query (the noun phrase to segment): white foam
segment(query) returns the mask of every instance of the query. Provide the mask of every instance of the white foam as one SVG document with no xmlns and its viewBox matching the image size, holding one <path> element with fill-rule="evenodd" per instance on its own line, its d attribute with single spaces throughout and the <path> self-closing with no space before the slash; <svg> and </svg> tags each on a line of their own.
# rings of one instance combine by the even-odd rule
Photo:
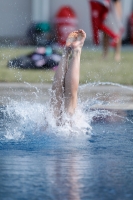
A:
<svg viewBox="0 0 133 200">
<path fill-rule="evenodd" d="M 62 137 L 74 136 L 79 137 L 84 135 L 85 136 L 86 134 L 91 135 L 92 131 L 91 123 L 95 117 L 99 115 L 103 117 L 104 118 L 106 118 L 106 116 L 115 116 L 118 114 L 114 113 L 113 114 L 109 111 L 105 110 L 91 110 L 91 108 L 94 104 L 98 104 L 101 105 L 105 103 L 104 100 L 99 100 L 96 95 L 95 97 L 91 98 L 92 99 L 88 98 L 86 100 L 82 100 L 82 102 L 79 98 L 79 105 L 77 110 L 71 119 L 71 122 L 67 115 L 63 114 L 63 117 L 65 122 L 62 126 L 58 126 L 56 125 L 56 121 L 50 111 L 51 110 L 48 102 L 44 104 L 30 102 L 23 100 L 20 102 L 10 100 L 10 103 L 7 105 L 6 110 L 6 132 L 5 137 L 8 139 L 13 139 L 17 140 L 22 139 L 28 135 L 26 134 L 45 134 L 49 135 L 54 134 L 57 136 L 64 136 Z M 91 86 L 90 85 L 90 84 L 86 84 L 80 87 L 84 95 L 84 88 Z M 39 98 L 39 92 L 37 88 L 36 90 L 36 94 Z M 98 84 L 112 84 L 110 83 L 96 83 Z M 105 102 L 109 104 L 111 102 Z M 95 86 L 97 84 L 95 83 L 94 83 Z M 120 86 L 119 84 L 116 85 Z"/>
</svg>

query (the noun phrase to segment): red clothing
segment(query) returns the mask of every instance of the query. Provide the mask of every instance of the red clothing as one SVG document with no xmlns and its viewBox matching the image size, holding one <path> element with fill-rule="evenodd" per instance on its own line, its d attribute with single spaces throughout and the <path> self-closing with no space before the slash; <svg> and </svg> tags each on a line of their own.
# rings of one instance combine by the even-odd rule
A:
<svg viewBox="0 0 133 200">
<path fill-rule="evenodd" d="M 104 5 L 106 4 L 104 3 L 109 3 L 105 5 L 109 5 L 110 1 L 111 0 L 90 0 L 89 3 L 90 1 L 91 11 L 92 24 L 93 34 L 93 40 L 96 45 L 100 44 L 99 43 L 99 30 L 100 30 L 104 32 L 110 36 L 110 37 L 114 39 L 119 36 L 117 35 L 104 24 L 104 21 L 108 13 L 109 9 L 109 7 Z"/>
<path fill-rule="evenodd" d="M 110 4 L 110 0 L 92 0 L 90 1 L 98 2 L 103 5 L 107 8 L 109 8 Z"/>
</svg>

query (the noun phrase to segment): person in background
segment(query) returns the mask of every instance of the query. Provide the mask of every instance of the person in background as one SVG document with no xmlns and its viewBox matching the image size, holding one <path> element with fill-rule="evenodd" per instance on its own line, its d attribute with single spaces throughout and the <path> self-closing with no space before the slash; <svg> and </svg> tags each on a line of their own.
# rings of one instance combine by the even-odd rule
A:
<svg viewBox="0 0 133 200">
<path fill-rule="evenodd" d="M 89 2 L 91 10 L 91 18 L 92 22 L 93 36 L 93 40 L 94 44 L 99 45 L 99 30 L 103 32 L 105 32 L 110 35 L 110 30 L 105 26 L 104 21 L 106 18 L 109 10 L 110 4 L 110 0 L 89 0 Z"/>
<path fill-rule="evenodd" d="M 121 4 L 120 0 L 89 0 L 90 5 L 91 9 L 92 26 L 93 32 L 93 38 L 94 44 L 98 45 L 100 43 L 99 40 L 99 30 L 103 32 L 104 37 L 103 38 L 103 55 L 104 59 L 106 57 L 108 53 L 109 45 L 111 45 L 115 50 L 115 55 L 114 57 L 116 61 L 120 61 L 121 57 L 121 38 L 123 30 L 123 27 L 121 22 L 122 14 Z M 111 38 L 111 43 L 110 41 Z"/>
<path fill-rule="evenodd" d="M 111 28 L 112 32 L 119 36 L 115 42 L 115 40 L 110 43 L 110 38 L 108 34 L 104 32 L 103 33 L 103 57 L 106 58 L 108 54 L 110 44 L 113 48 L 114 46 L 114 58 L 116 61 L 120 61 L 121 59 L 121 45 L 122 35 L 124 28 L 123 30 L 122 19 L 122 10 L 121 1 L 119 0 L 111 0 L 110 5 L 110 9 L 108 13 L 107 17 L 104 23 Z"/>
</svg>

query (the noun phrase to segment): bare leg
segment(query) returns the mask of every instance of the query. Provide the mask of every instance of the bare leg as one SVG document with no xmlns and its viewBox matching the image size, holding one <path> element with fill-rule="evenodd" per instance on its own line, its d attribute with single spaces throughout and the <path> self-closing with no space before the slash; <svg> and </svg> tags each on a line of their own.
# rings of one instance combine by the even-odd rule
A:
<svg viewBox="0 0 133 200">
<path fill-rule="evenodd" d="M 115 48 L 114 55 L 115 53 L 114 57 L 115 61 L 120 61 L 121 59 L 121 38 L 120 38 Z"/>
<path fill-rule="evenodd" d="M 114 4 L 115 9 L 118 20 L 122 21 L 121 20 L 122 18 L 122 10 L 121 1 L 119 0 L 117 0 Z M 121 59 L 121 36 L 115 48 L 115 53 L 114 57 L 116 61 L 120 61 Z"/>
<path fill-rule="evenodd" d="M 106 58 L 108 54 L 109 46 L 109 36 L 105 33 L 103 33 L 103 58 Z M 121 57 L 121 38 L 119 38 L 117 42 L 115 47 L 114 48 L 114 57 L 115 61 L 120 61 Z"/>
<path fill-rule="evenodd" d="M 86 37 L 86 33 L 82 30 L 78 30 L 78 31 L 73 32 L 69 35 L 67 40 L 66 43 L 66 47 L 71 47 L 72 51 L 72 56 L 69 62 L 69 66 L 65 76 L 65 89 L 64 93 L 65 107 L 65 112 L 68 114 L 72 115 L 74 112 L 77 105 L 77 95 L 79 83 L 80 67 L 80 59 L 82 47 L 84 43 L 84 41 Z"/>
<path fill-rule="evenodd" d="M 61 116 L 61 113 L 65 111 L 67 113 L 72 114 L 73 114 L 77 104 L 77 93 L 79 82 L 80 59 L 81 51 L 86 35 L 84 31 L 83 30 L 79 30 L 71 33 L 69 35 L 66 42 L 65 52 L 59 65 L 55 73 L 52 89 L 51 101 L 51 105 L 53 109 L 55 118 L 60 120 Z M 71 57 L 69 61 L 69 55 L 71 51 Z M 63 108 L 64 105 L 65 110 Z"/>
<path fill-rule="evenodd" d="M 67 70 L 68 64 L 68 56 L 69 58 L 68 49 L 67 51 L 65 48 L 64 53 L 57 69 L 55 73 L 54 80 L 52 85 L 51 100 L 51 104 L 54 114 L 55 117 L 59 119 L 60 119 L 61 114 L 62 110 L 61 108 L 63 103 L 64 87 L 65 74 Z"/>
<path fill-rule="evenodd" d="M 103 31 L 103 58 L 106 58 L 108 54 L 109 46 L 109 36 L 105 33 Z"/>
</svg>

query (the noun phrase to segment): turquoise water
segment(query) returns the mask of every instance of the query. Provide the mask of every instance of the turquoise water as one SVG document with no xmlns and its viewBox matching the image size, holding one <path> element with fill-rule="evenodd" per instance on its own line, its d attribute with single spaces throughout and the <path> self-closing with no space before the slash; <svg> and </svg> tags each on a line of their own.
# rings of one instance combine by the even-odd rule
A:
<svg viewBox="0 0 133 200">
<path fill-rule="evenodd" d="M 57 127 L 53 119 L 50 114 L 47 103 L 43 104 L 35 102 L 28 102 L 23 100 L 18 102 L 10 100 L 8 105 L 0 107 L 0 200 L 28 200 L 26 199 L 35 200 L 95 200 L 118 200 L 133 199 L 133 160 L 132 156 L 133 148 L 133 111 L 129 110 L 125 111 L 91 110 L 91 106 L 95 104 L 103 105 L 107 102 L 99 100 L 97 96 L 95 98 L 89 99 L 88 97 L 80 102 L 80 109 L 74 118 L 75 123 L 72 127 L 68 124 L 62 127 Z"/>
</svg>

